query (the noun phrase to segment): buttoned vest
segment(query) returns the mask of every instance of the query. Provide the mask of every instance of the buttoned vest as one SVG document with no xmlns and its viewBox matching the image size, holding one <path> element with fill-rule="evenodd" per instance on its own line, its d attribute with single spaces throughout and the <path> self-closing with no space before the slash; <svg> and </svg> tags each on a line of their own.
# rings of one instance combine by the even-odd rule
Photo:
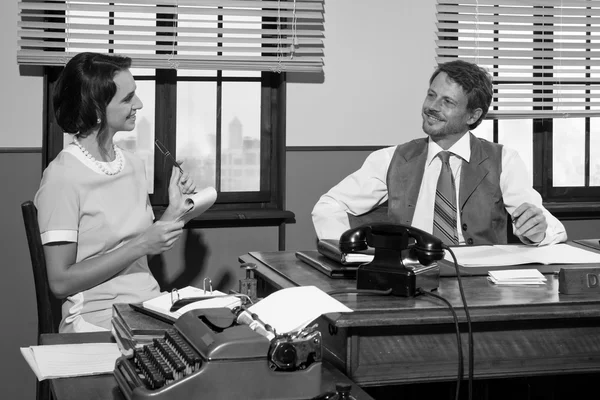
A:
<svg viewBox="0 0 600 400">
<path fill-rule="evenodd" d="M 505 209 L 500 184 L 500 176 L 502 169 L 502 145 L 479 139 L 470 133 L 471 153 L 470 162 L 462 161 L 458 210 L 461 220 L 461 230 L 466 244 L 506 244 L 508 215 Z M 397 147 L 391 161 L 387 174 L 388 200 L 388 218 L 392 222 L 411 226 L 423 176 L 427 155 L 427 138 L 417 139 Z"/>
</svg>

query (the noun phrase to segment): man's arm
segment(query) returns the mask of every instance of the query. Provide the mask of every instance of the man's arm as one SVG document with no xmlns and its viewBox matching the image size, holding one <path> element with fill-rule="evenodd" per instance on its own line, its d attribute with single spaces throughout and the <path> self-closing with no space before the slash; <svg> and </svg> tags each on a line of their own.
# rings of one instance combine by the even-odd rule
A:
<svg viewBox="0 0 600 400">
<path fill-rule="evenodd" d="M 350 228 L 347 214 L 361 215 L 384 203 L 387 199 L 387 186 L 386 182 L 387 172 L 391 159 L 395 150 L 395 146 L 373 152 L 367 158 L 360 169 L 348 176 L 322 196 L 315 205 L 312 212 L 312 218 L 316 233 L 319 239 L 338 239 L 343 232 Z"/>
<path fill-rule="evenodd" d="M 526 173 L 527 169 L 523 161 L 515 150 L 503 146 L 502 171 L 500 182 L 503 198 L 507 211 L 512 217 L 513 221 L 514 233 L 523 243 L 530 244 L 545 245 L 563 242 L 567 240 L 566 231 L 562 223 L 543 206 L 541 196 L 532 186 L 530 175 Z"/>
</svg>

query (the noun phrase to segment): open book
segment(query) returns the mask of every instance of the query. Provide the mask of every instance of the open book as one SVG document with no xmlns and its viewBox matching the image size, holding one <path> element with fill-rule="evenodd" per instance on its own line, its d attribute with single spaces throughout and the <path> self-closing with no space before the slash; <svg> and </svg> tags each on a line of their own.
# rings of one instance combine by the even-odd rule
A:
<svg viewBox="0 0 600 400">
<path fill-rule="evenodd" d="M 200 215 L 210 208 L 214 203 L 216 201 L 217 195 L 215 188 L 211 187 L 207 187 L 187 197 L 184 202 L 185 210 L 176 220 L 181 220 L 187 223 L 191 220 Z"/>
<path fill-rule="evenodd" d="M 564 243 L 545 246 L 511 245 L 456 246 L 451 248 L 454 253 L 459 264 L 467 268 L 471 267 L 504 266 L 530 264 L 577 264 L 600 263 L 600 253 L 574 246 Z M 445 259 L 450 262 L 453 262 L 451 254 L 446 250 Z"/>
<path fill-rule="evenodd" d="M 217 290 L 207 291 L 192 286 L 188 286 L 177 291 L 178 297 L 168 293 L 163 294 L 155 298 L 146 301 L 141 304 L 141 308 L 160 314 L 173 322 L 186 312 L 195 309 L 218 308 L 226 307 L 232 309 L 237 306 L 241 306 L 241 299 L 233 295 L 228 295 Z M 188 304 L 174 311 L 171 310 L 175 300 L 179 300 L 196 299 L 197 297 L 199 300 Z"/>
</svg>

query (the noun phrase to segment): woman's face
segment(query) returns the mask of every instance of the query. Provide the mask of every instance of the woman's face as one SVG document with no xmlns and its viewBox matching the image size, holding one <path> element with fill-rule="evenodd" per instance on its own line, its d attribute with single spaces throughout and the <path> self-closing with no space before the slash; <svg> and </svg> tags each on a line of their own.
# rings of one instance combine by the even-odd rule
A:
<svg viewBox="0 0 600 400">
<path fill-rule="evenodd" d="M 135 93 L 136 85 L 133 76 L 129 70 L 125 70 L 117 73 L 113 79 L 117 87 L 116 93 L 106 108 L 107 127 L 111 135 L 119 131 L 132 131 L 135 127 L 136 115 L 136 111 L 143 107 L 142 103 Z"/>
</svg>

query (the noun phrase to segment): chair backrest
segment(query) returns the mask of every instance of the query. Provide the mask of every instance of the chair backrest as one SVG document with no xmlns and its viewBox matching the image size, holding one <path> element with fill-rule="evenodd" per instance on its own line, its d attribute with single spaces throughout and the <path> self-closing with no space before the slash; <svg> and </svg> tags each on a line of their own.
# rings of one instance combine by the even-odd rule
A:
<svg viewBox="0 0 600 400">
<path fill-rule="evenodd" d="M 38 315 L 38 336 L 44 333 L 57 333 L 61 318 L 61 302 L 51 292 L 47 276 L 46 262 L 37 217 L 37 210 L 32 201 L 25 201 L 21 206 L 33 271 L 34 282 L 36 291 L 36 296 Z"/>
</svg>

